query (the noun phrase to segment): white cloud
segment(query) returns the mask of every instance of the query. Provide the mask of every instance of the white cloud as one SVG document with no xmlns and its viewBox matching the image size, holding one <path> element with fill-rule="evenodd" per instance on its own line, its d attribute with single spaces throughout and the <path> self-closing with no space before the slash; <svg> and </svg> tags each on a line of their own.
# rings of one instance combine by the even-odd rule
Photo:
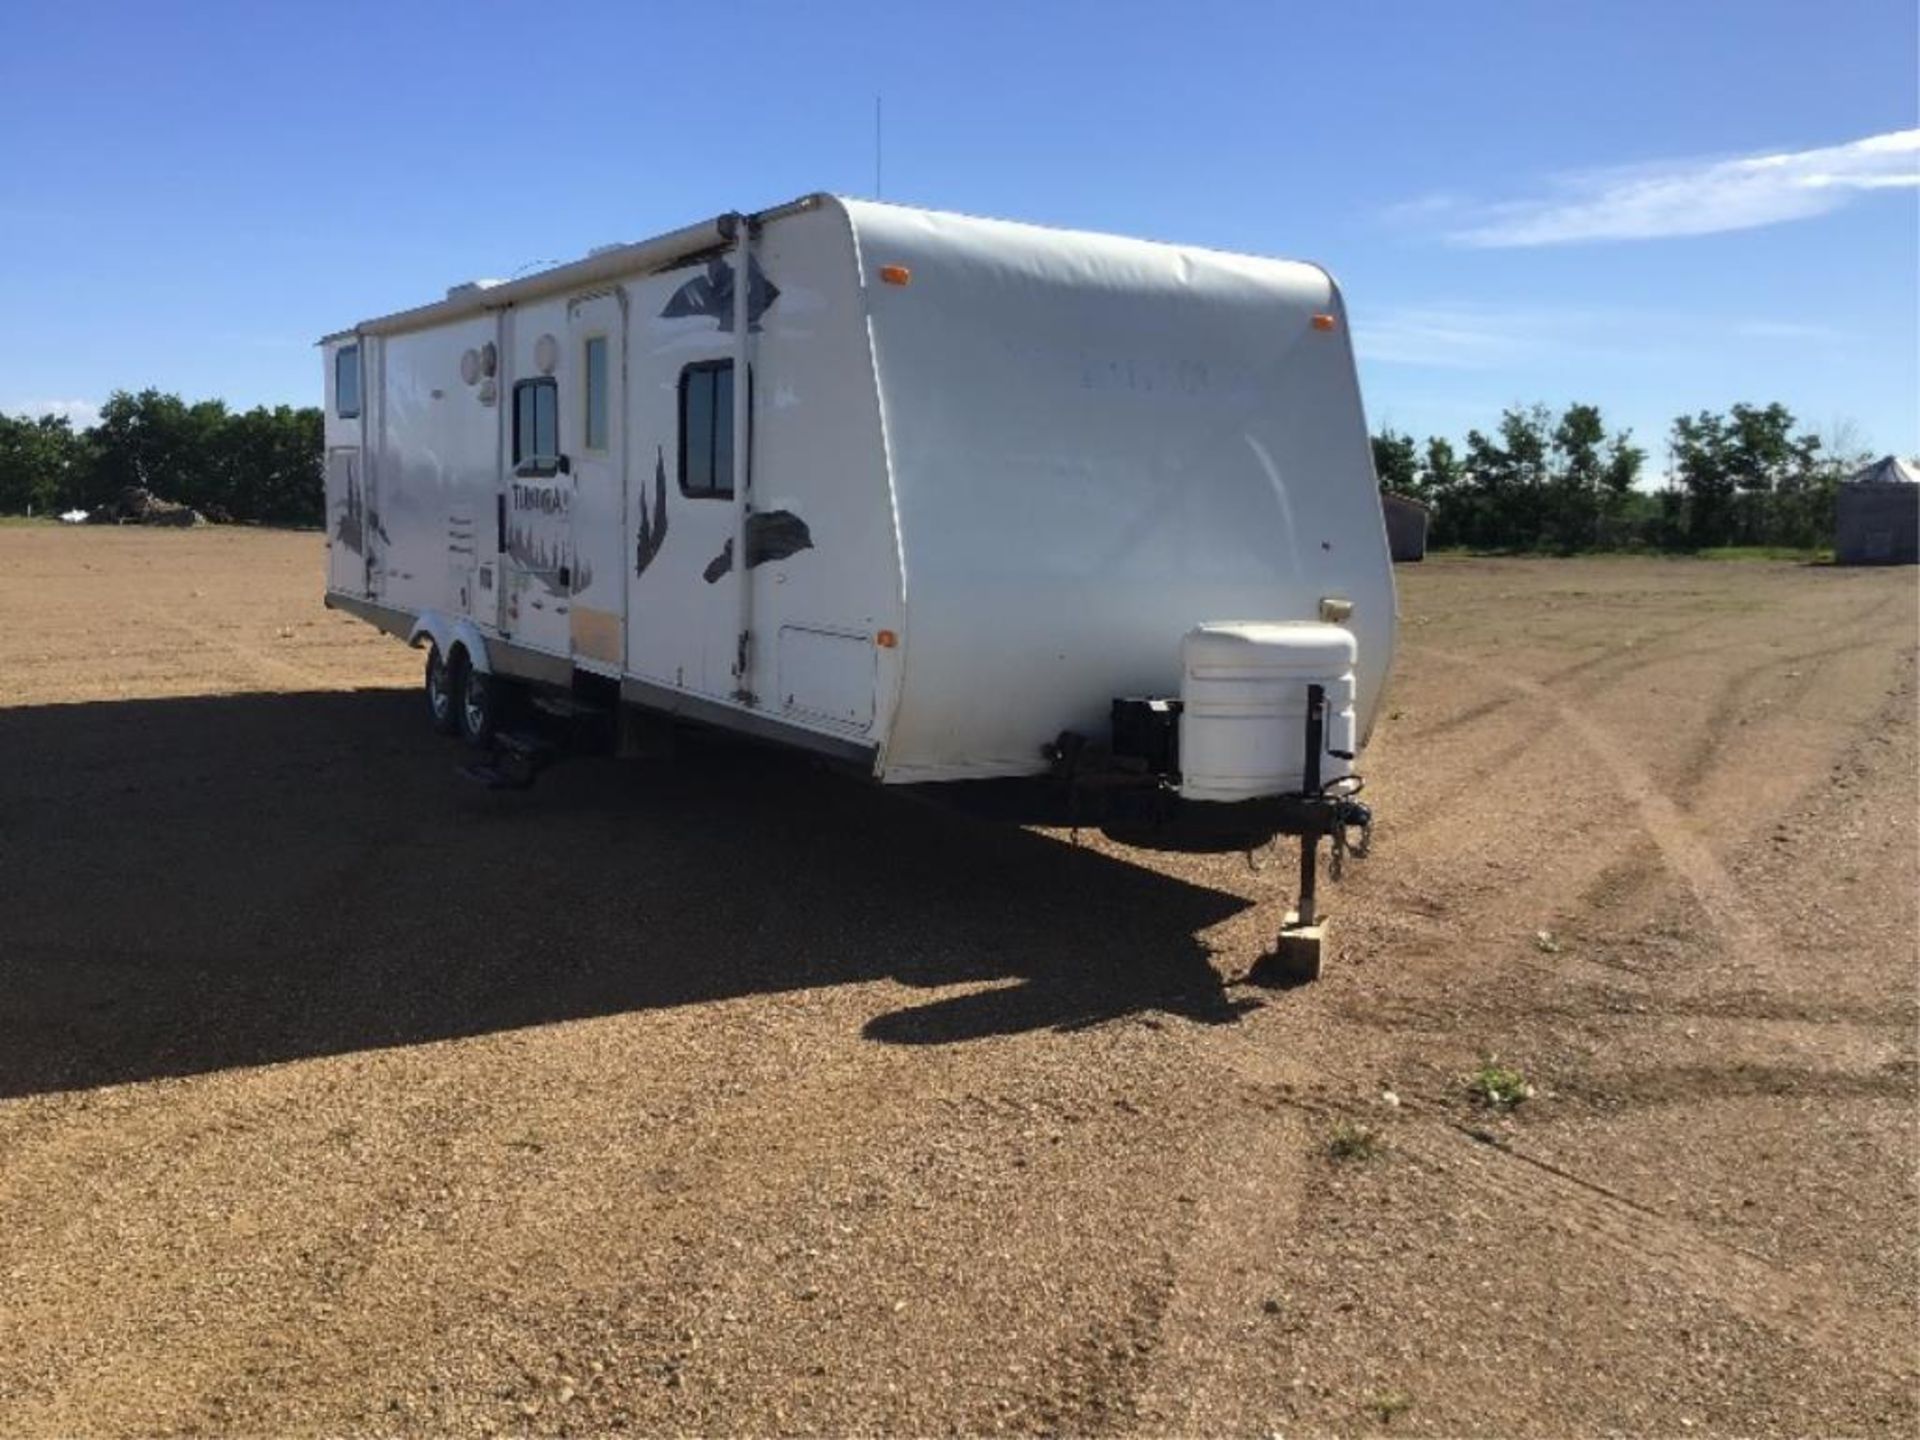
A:
<svg viewBox="0 0 1920 1440">
<path fill-rule="evenodd" d="M 49 414 L 67 417 L 76 430 L 88 428 L 98 423 L 99 411 L 97 402 L 81 399 L 31 399 L 4 406 L 6 413 L 25 418 L 37 418 Z"/>
<path fill-rule="evenodd" d="M 1457 244 L 1485 248 L 1530 247 L 1603 240 L 1627 240 L 1699 235 L 1755 228 L 1830 213 L 1872 191 L 1920 187 L 1920 128 L 1871 136 L 1840 145 L 1793 152 L 1718 159 L 1679 160 L 1571 174 L 1553 179 L 1546 196 L 1478 206 L 1434 196 L 1399 207 L 1394 212 L 1400 219 L 1453 217 L 1447 238 Z"/>
<path fill-rule="evenodd" d="M 1355 349 L 1362 360 L 1375 363 L 1445 369 L 1482 370 L 1516 366 L 1550 353 L 1591 352 L 1623 318 L 1566 308 L 1506 306 L 1456 302 L 1391 306 L 1373 314 L 1361 309 L 1352 318 Z"/>
<path fill-rule="evenodd" d="M 1846 341 L 1846 333 L 1824 324 L 1761 315 L 1741 317 L 1627 307 L 1596 308 L 1481 302 L 1449 299 L 1386 306 L 1376 311 L 1357 304 L 1351 319 L 1356 353 L 1365 363 L 1447 371 L 1516 371 L 1568 360 L 1584 366 L 1627 360 L 1645 363 L 1647 333 L 1659 333 L 1663 355 L 1700 357 L 1721 353 L 1728 344 L 1749 343 L 1829 347 Z"/>
<path fill-rule="evenodd" d="M 1733 332 L 1737 338 L 1826 344 L 1837 343 L 1848 338 L 1845 332 L 1828 325 L 1784 320 L 1752 319 L 1735 325 Z"/>
</svg>

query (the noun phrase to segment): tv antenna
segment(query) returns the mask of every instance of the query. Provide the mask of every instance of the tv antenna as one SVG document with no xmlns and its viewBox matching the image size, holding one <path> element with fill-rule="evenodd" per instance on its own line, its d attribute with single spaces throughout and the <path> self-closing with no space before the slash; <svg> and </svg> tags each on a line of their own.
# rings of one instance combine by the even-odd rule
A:
<svg viewBox="0 0 1920 1440">
<path fill-rule="evenodd" d="M 882 176 L 882 98 L 877 92 L 874 99 L 874 195 L 876 200 L 881 199 L 883 195 Z"/>
</svg>

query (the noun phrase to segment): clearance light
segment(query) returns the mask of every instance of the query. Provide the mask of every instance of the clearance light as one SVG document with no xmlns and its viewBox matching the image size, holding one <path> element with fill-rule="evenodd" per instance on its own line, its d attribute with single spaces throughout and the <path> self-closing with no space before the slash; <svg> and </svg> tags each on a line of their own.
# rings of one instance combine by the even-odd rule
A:
<svg viewBox="0 0 1920 1440">
<path fill-rule="evenodd" d="M 1333 331 L 1336 327 L 1336 317 L 1330 313 L 1317 313 L 1312 316 L 1311 321 L 1312 328 L 1319 331 Z"/>
<path fill-rule="evenodd" d="M 896 647 L 898 642 L 896 633 L 889 629 L 882 629 L 875 635 L 875 642 L 877 647 L 885 649 L 891 649 Z"/>
<path fill-rule="evenodd" d="M 911 280 L 911 271 L 908 267 L 900 265 L 885 265 L 880 268 L 879 274 L 883 282 L 891 285 L 902 286 L 908 285 Z"/>
</svg>

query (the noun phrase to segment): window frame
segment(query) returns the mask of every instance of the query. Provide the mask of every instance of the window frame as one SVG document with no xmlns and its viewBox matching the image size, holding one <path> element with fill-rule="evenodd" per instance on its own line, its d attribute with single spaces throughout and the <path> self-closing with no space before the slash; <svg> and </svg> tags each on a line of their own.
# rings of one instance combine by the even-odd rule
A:
<svg viewBox="0 0 1920 1440">
<path fill-rule="evenodd" d="M 677 384 L 678 485 L 683 496 L 693 499 L 714 499 L 731 501 L 735 496 L 735 479 L 739 470 L 738 456 L 732 458 L 727 488 L 692 489 L 688 483 L 688 457 L 687 403 L 690 378 L 697 373 L 733 375 L 735 361 L 730 357 L 717 357 L 688 363 L 682 367 Z M 750 453 L 753 436 L 753 369 L 748 366 L 748 415 L 747 438 Z M 719 439 L 717 403 L 714 407 L 715 427 L 710 443 Z M 739 403 L 737 382 L 734 389 L 734 402 Z M 730 411 L 727 418 L 730 438 L 732 419 Z M 710 454 L 717 450 L 717 444 L 709 443 Z"/>
<path fill-rule="evenodd" d="M 361 363 L 361 346 L 357 340 L 354 344 L 338 346 L 334 354 L 334 411 L 337 419 L 356 419 L 360 417 L 364 401 L 364 378 Z M 353 379 L 354 404 L 351 410 L 345 408 L 341 390 L 342 364 L 350 360 Z"/>
<path fill-rule="evenodd" d="M 562 455 L 559 428 L 560 413 L 558 379 L 553 376 L 538 376 L 516 381 L 512 389 L 512 449 L 514 473 L 518 476 L 550 476 L 560 472 Z M 523 452 L 520 396 L 524 390 L 545 388 L 552 396 L 552 411 L 554 451 L 549 456 Z M 536 441 L 538 428 L 538 401 L 536 397 L 533 423 Z"/>
<path fill-rule="evenodd" d="M 598 455 L 610 454 L 612 429 L 611 420 L 612 399 L 611 350 L 610 337 L 606 332 L 598 331 L 583 335 L 581 349 L 581 450 Z M 594 444 L 593 425 L 594 413 L 593 374 L 590 356 L 596 342 L 601 348 L 602 355 L 601 436 L 598 444 Z"/>
</svg>

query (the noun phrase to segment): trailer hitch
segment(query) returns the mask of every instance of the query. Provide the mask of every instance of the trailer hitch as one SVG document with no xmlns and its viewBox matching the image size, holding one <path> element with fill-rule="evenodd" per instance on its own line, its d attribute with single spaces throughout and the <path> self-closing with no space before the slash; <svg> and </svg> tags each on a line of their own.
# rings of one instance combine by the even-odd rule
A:
<svg viewBox="0 0 1920 1440">
<path fill-rule="evenodd" d="M 1309 685 L 1299 833 L 1299 893 L 1296 908 L 1286 913 L 1275 950 L 1257 962 L 1247 978 L 1257 983 L 1290 986 L 1313 981 L 1320 976 L 1324 928 L 1317 904 L 1318 848 L 1323 837 L 1329 841 L 1329 877 L 1336 881 L 1343 877 L 1347 854 L 1363 859 L 1370 851 L 1373 817 L 1370 807 L 1356 798 L 1365 781 L 1350 774 L 1322 783 L 1321 757 L 1325 752 L 1345 761 L 1353 758 L 1350 753 L 1325 751 L 1326 695 L 1323 685 Z"/>
</svg>

